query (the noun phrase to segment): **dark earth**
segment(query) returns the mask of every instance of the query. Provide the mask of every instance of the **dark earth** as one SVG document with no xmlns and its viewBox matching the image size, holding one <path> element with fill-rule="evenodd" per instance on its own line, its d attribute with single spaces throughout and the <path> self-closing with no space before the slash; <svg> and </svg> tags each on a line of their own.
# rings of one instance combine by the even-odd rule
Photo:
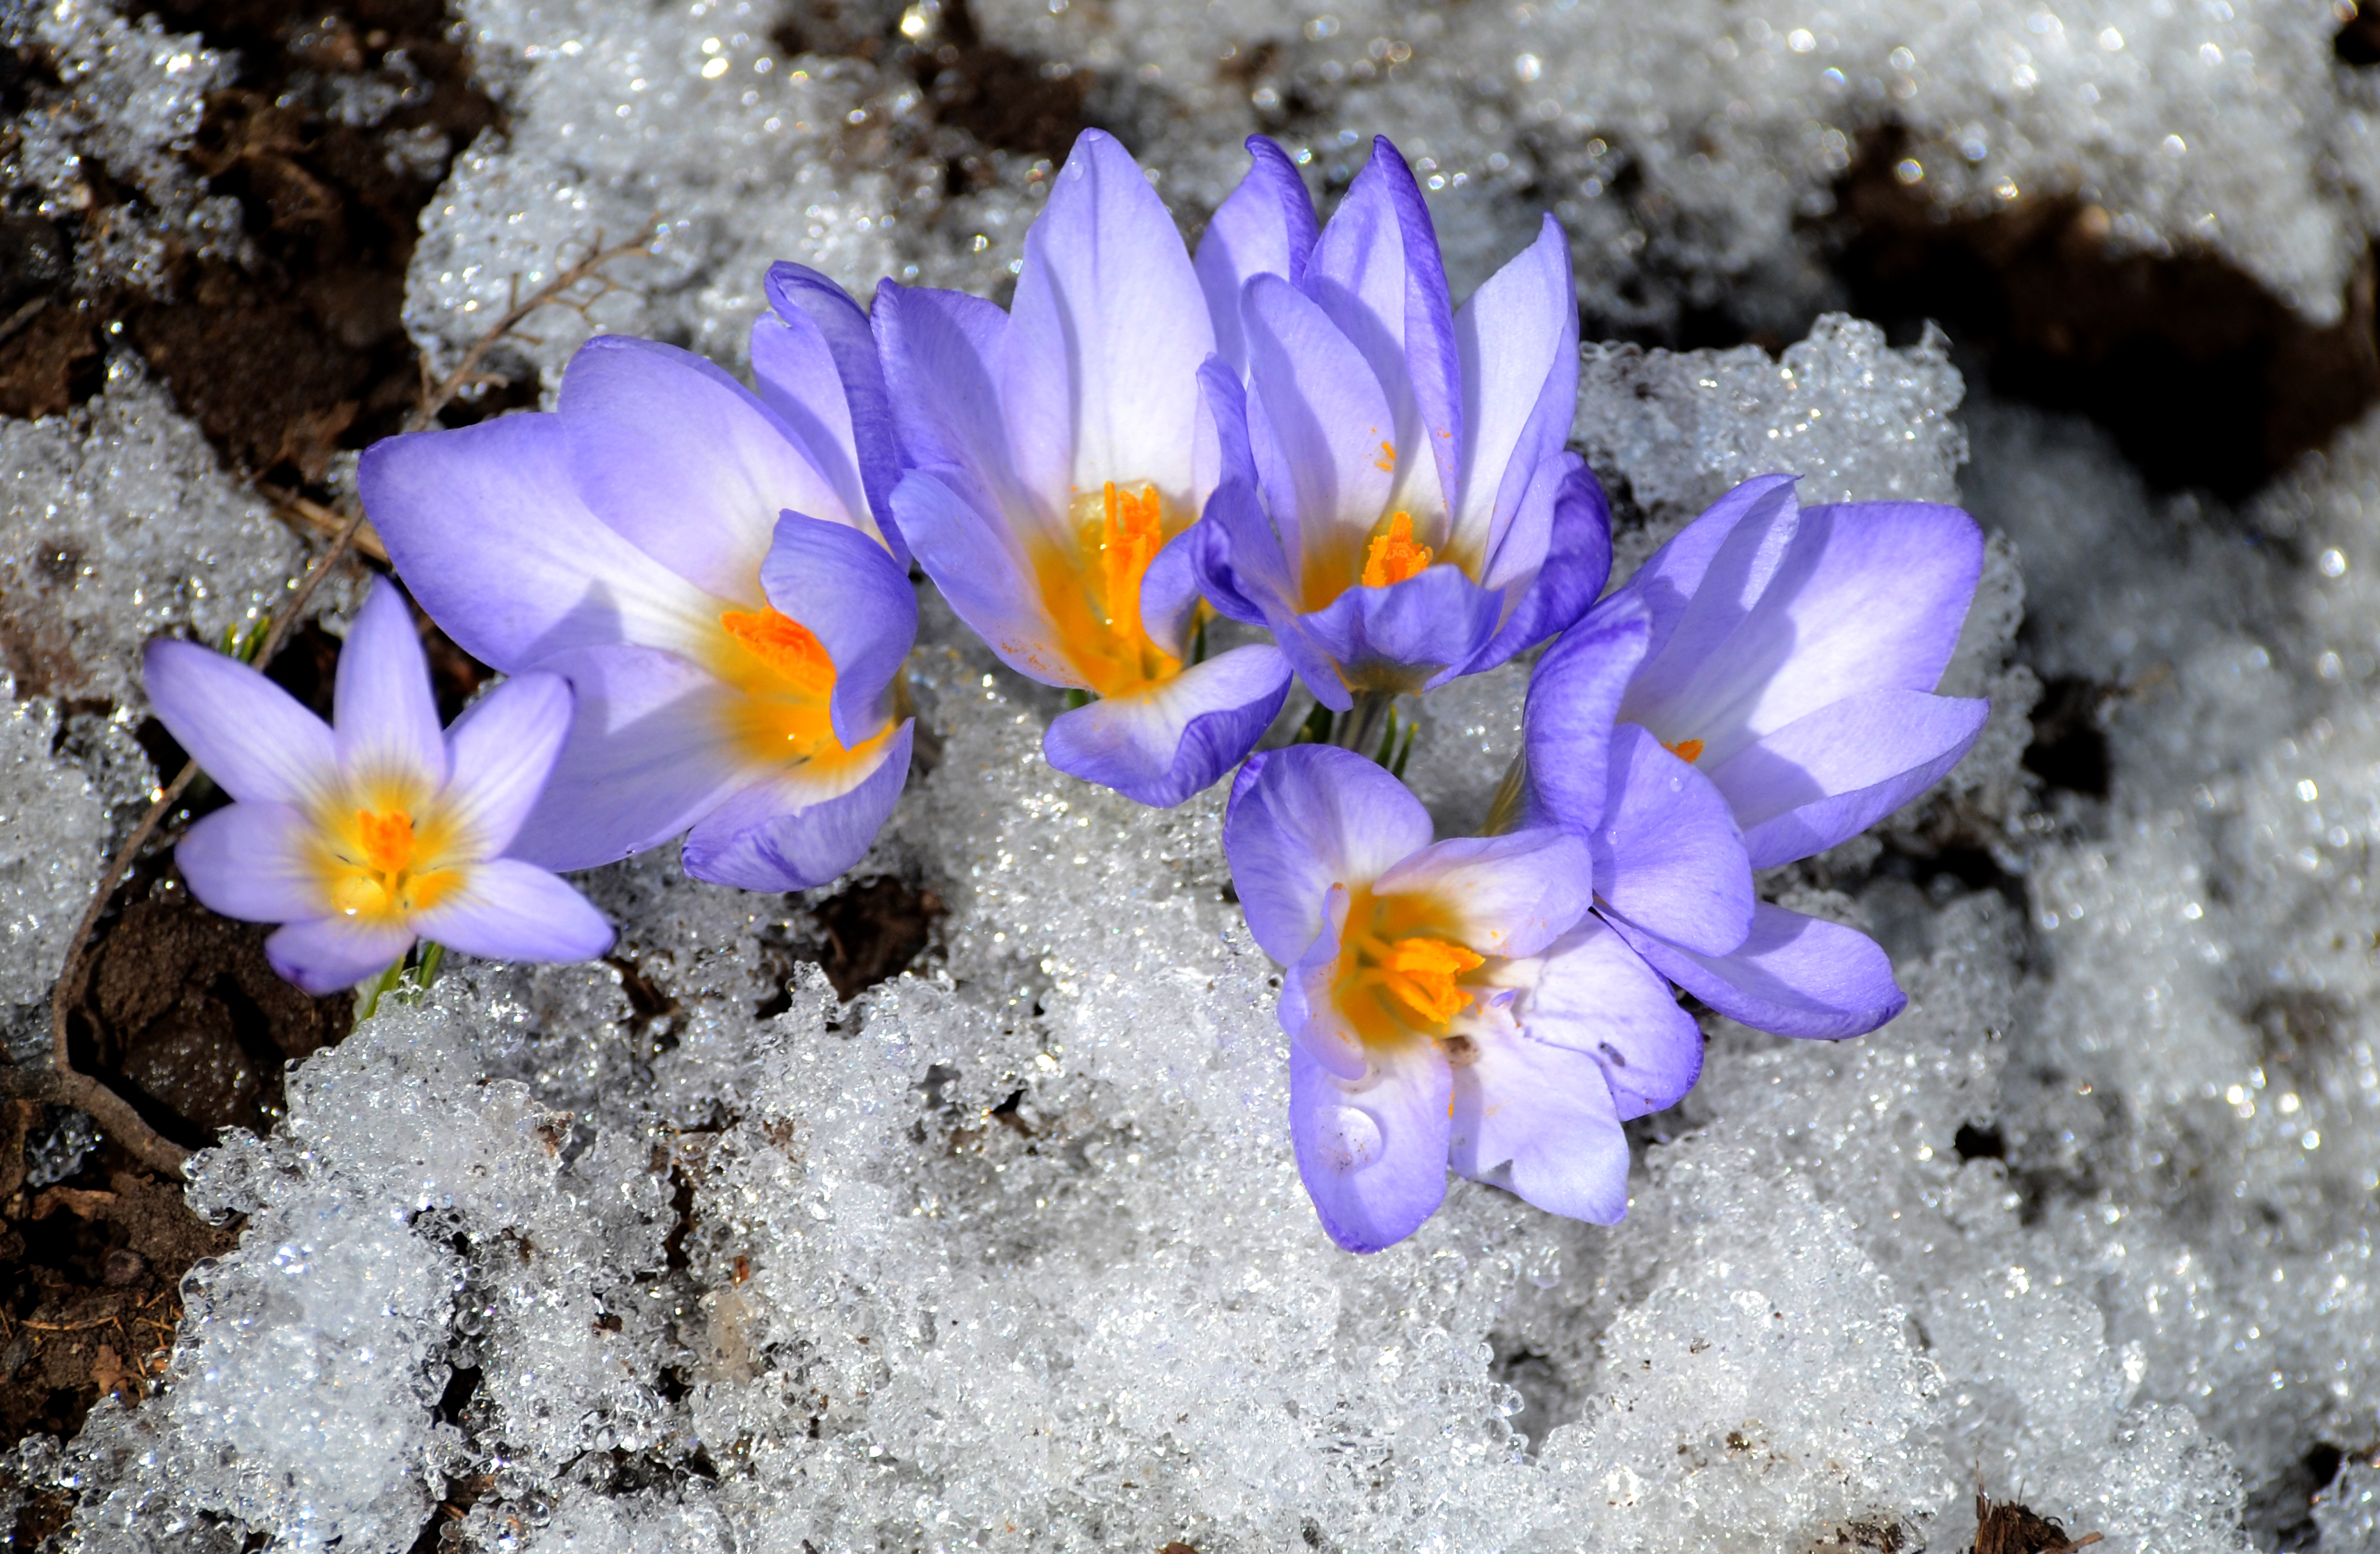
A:
<svg viewBox="0 0 2380 1554">
<path fill-rule="evenodd" d="M 139 353 L 235 470 L 323 502 L 326 461 L 395 431 L 423 395 L 422 369 L 399 317 L 418 219 L 448 164 L 392 173 L 386 138 L 430 129 L 458 149 L 504 118 L 478 85 L 440 0 L 158 0 L 159 18 L 239 57 L 237 84 L 213 97 L 187 158 L 213 192 L 237 198 L 261 261 L 255 269 L 181 253 L 161 296 L 75 291 L 73 257 L 135 191 L 95 169 L 96 200 L 77 224 L 43 221 L 0 190 L 0 415 L 64 413 L 99 389 L 110 338 Z M 2208 253 L 2109 259 L 2105 212 L 2058 199 L 1948 220 L 1891 176 L 1899 143 L 1888 134 L 1863 147 L 1818 233 L 1854 310 L 1908 338 L 1929 318 L 1949 329 L 1962 367 L 2003 397 L 2088 416 L 2106 427 L 2155 486 L 2239 499 L 2359 415 L 2380 392 L 2373 263 L 2359 273 L 2341 324 L 2313 330 L 2252 280 Z M 65 1179 L 30 1186 L 28 1168 L 70 1119 L 39 1101 L 0 1101 L 0 1442 L 75 1433 L 103 1392 L 136 1402 L 164 1366 L 189 1266 L 233 1244 L 239 1228 L 200 1222 L 170 1183 L 104 1137 Z M 281 1113 L 283 1065 L 341 1038 L 352 1026 L 351 999 L 311 1000 L 273 977 L 261 953 L 264 928 L 225 921 L 195 904 L 158 848 L 118 888 L 67 1008 L 75 1063 L 118 1091 L 162 1137 L 196 1148 L 230 1125 L 265 1132 Z M 771 30 L 783 50 L 858 55 L 909 73 L 932 106 L 929 144 L 954 191 L 990 179 L 990 148 L 1058 159 L 1087 124 L 1134 140 L 1129 86 L 1014 54 L 984 39 L 963 0 L 946 0 L 930 41 L 853 26 L 832 0 L 818 0 Z M 856 881 L 813 909 L 814 954 L 843 998 L 894 976 L 929 950 L 943 904 L 929 890 L 889 877 Z M 2109 776 L 2102 722 L 2116 688 L 2057 681 L 2039 706 L 2027 766 L 2046 787 L 2103 799 Z M 2253 1488 L 2251 1518 L 2266 1548 L 2308 1548 L 2307 1502 L 2338 1470 L 2340 1447 L 2314 1441 L 2289 1482 Z M 406 103 L 370 129 L 335 123 L 305 80 L 380 70 L 397 50 L 419 76 Z M 269 670 L 292 693 L 326 714 L 339 643 L 310 625 L 296 632 Z M 2031 1554 L 2079 1546 L 2022 1505 L 1981 1502 L 1975 1554 Z M 443 715 L 454 714 L 488 674 L 422 619 Z M 0 115 L 14 115 L 54 67 L 31 54 L 0 54 Z M 2380 67 L 2380 8 L 2369 0 L 2337 35 L 2339 59 Z M 45 675 L 0 599 L 0 650 L 24 696 L 42 693 Z M 64 1526 L 65 1502 L 36 1497 L 10 1533 L 10 1547 L 31 1548 Z M 534 385 L 504 385 L 440 412 L 451 426 L 534 400 Z M 1671 346 L 1744 344 L 1724 318 L 1696 317 Z M 1954 1143 L 1967 1158 L 2010 1153 L 1997 1128 L 1971 1123 Z M 1217 67 L 1235 79 L 1266 69 L 1267 46 L 1253 43 Z M 141 737 L 164 775 L 183 755 L 153 722 Z M 200 783 L 165 833 L 222 801 Z M 624 961 L 630 1000 L 662 998 Z M 476 1373 L 464 1372 L 449 1402 L 461 1410 Z"/>
</svg>

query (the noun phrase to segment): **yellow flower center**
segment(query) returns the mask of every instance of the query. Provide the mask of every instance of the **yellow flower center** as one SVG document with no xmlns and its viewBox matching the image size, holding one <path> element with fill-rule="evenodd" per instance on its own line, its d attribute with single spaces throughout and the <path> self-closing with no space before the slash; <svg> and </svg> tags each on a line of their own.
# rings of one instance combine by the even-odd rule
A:
<svg viewBox="0 0 2380 1554">
<path fill-rule="evenodd" d="M 1341 1012 L 1367 1046 L 1390 1043 L 1416 1036 L 1443 1037 L 1447 1025 L 1471 1004 L 1476 994 L 1463 985 L 1465 978 L 1487 964 L 1487 959 L 1455 939 L 1446 926 L 1450 915 L 1432 897 L 1417 894 L 1378 896 L 1361 887 L 1352 892 L 1340 957 L 1334 972 L 1333 996 Z"/>
<path fill-rule="evenodd" d="M 463 885 L 464 874 L 458 861 L 449 857 L 455 841 L 451 827 L 434 817 L 418 828 L 411 810 L 383 796 L 378 804 L 333 811 L 319 827 L 317 866 L 333 907 L 346 917 L 392 923 L 437 905 Z"/>
<path fill-rule="evenodd" d="M 1180 661 L 1158 647 L 1145 631 L 1139 604 L 1147 570 L 1170 536 L 1163 501 L 1154 486 L 1144 483 L 1136 492 L 1111 480 L 1097 493 L 1077 493 L 1071 515 L 1074 530 L 1070 543 L 1045 540 L 1036 545 L 1032 558 L 1038 585 L 1070 669 L 1102 697 L 1130 692 L 1172 678 L 1182 667 Z"/>
<path fill-rule="evenodd" d="M 889 735 L 891 725 L 856 748 L 844 747 L 834 733 L 830 708 L 837 672 L 827 650 L 808 627 L 765 605 L 758 611 L 728 610 L 719 616 L 720 632 L 709 654 L 713 674 L 737 694 L 728 701 L 724 713 L 730 743 L 754 764 L 777 767 L 844 762 L 873 749 Z"/>
<path fill-rule="evenodd" d="M 1429 547 L 1414 542 L 1412 520 L 1408 513 L 1400 510 L 1388 516 L 1385 531 L 1376 535 L 1369 543 L 1361 578 L 1364 587 L 1385 587 L 1406 580 L 1430 566 L 1434 552 Z"/>
</svg>

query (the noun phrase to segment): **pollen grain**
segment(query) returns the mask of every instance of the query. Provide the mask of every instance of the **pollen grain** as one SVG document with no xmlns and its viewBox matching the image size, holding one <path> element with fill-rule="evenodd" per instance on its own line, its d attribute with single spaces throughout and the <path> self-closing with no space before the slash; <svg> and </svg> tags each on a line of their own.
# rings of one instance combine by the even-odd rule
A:
<svg viewBox="0 0 2380 1554">
<path fill-rule="evenodd" d="M 1407 580 L 1428 567 L 1435 556 L 1430 547 L 1415 542 L 1413 520 L 1408 513 L 1400 510 L 1389 516 L 1385 531 L 1371 539 L 1361 576 L 1362 586 L 1376 588 L 1389 586 Z"/>
</svg>

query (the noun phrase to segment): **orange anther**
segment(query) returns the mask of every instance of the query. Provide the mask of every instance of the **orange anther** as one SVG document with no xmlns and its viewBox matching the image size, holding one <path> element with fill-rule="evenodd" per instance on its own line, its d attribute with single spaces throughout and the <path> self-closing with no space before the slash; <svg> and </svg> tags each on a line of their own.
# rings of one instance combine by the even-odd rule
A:
<svg viewBox="0 0 2380 1554">
<path fill-rule="evenodd" d="M 1118 632 L 1136 634 L 1141 630 L 1139 599 L 1142 581 L 1162 541 L 1160 501 L 1154 487 L 1145 485 L 1138 494 L 1121 490 L 1111 481 L 1105 483 L 1099 545 L 1106 609 L 1111 627 Z"/>
<path fill-rule="evenodd" d="M 1434 552 L 1429 547 L 1414 542 L 1414 522 L 1406 512 L 1401 511 L 1390 514 L 1386 531 L 1371 540 L 1360 580 L 1365 587 L 1383 587 L 1402 582 L 1422 572 L 1432 563 Z"/>
<path fill-rule="evenodd" d="M 413 860 L 415 840 L 411 817 L 402 809 L 387 814 L 359 808 L 355 814 L 364 860 L 370 868 L 383 874 L 396 874 L 409 868 Z"/>
<path fill-rule="evenodd" d="M 832 659 L 815 636 L 805 626 L 770 607 L 758 612 L 727 611 L 720 616 L 721 626 L 740 648 L 789 684 L 794 690 L 814 696 L 825 695 L 834 687 L 835 673 Z"/>
<path fill-rule="evenodd" d="M 1697 739 L 1685 739 L 1673 744 L 1665 744 L 1664 747 L 1689 764 L 1695 763 L 1705 747 L 1704 742 Z"/>
<path fill-rule="evenodd" d="M 1393 472 L 1396 462 L 1396 452 L 1393 443 L 1387 441 L 1383 441 L 1378 444 L 1382 456 L 1375 462 L 1375 467 L 1384 472 Z"/>
<path fill-rule="evenodd" d="M 1434 1024 L 1443 1024 L 1468 1004 L 1472 997 L 1456 986 L 1456 978 L 1484 964 L 1484 958 L 1462 945 L 1437 939 L 1414 937 L 1393 941 L 1384 961 L 1384 982 L 1390 992 L 1420 1016 Z"/>
</svg>

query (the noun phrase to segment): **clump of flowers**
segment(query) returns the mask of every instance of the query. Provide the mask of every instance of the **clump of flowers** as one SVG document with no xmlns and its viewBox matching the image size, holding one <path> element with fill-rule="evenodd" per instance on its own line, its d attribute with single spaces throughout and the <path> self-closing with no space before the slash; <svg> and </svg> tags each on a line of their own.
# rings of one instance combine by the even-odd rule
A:
<svg viewBox="0 0 2380 1554">
<path fill-rule="evenodd" d="M 1028 233 L 1014 303 L 884 283 L 868 312 L 820 274 L 779 264 L 751 339 L 753 389 L 690 353 L 642 340 L 598 337 L 569 363 L 554 410 L 393 439 L 366 453 L 360 486 L 398 573 L 456 643 L 511 676 L 441 740 L 403 602 L 381 584 L 342 654 L 335 735 L 242 665 L 185 643 L 152 650 L 151 692 L 167 723 L 241 803 L 193 828 L 181 856 L 199 899 L 231 915 L 287 923 L 268 945 L 283 974 L 317 991 L 355 983 L 424 935 L 480 955 L 565 959 L 601 953 L 610 930 L 554 876 L 683 839 L 688 874 L 759 891 L 822 885 L 860 860 L 905 788 L 914 735 L 902 674 L 918 623 L 910 557 L 1003 662 L 1070 696 L 1043 739 L 1052 766 L 1153 805 L 1174 805 L 1233 772 L 1222 843 L 1252 933 L 1281 965 L 1293 1154 L 1324 1230 L 1341 1247 L 1372 1252 L 1408 1237 L 1441 1203 L 1449 1169 L 1560 1214 L 1608 1224 L 1628 1205 L 1625 1121 L 1675 1104 L 1699 1077 L 1703 1036 L 1680 989 L 1722 1015 L 1782 1035 L 1839 1039 L 1876 1029 L 1906 1004 L 1883 950 L 1859 932 L 1762 901 L 1755 874 L 1835 846 L 1925 791 L 1966 754 L 1988 708 L 1936 694 L 1981 574 L 1982 535 L 1963 512 L 1910 503 L 1799 506 L 1791 475 L 1763 476 L 1730 492 L 1607 596 L 1612 546 L 1603 490 L 1567 443 L 1578 390 L 1578 322 L 1566 242 L 1555 224 L 1458 306 L 1420 190 L 1385 140 L 1324 225 L 1293 163 L 1266 140 L 1192 255 L 1143 173 L 1113 140 L 1086 132 Z M 1390 705 L 1548 642 L 1526 691 L 1524 749 L 1483 835 L 1442 837 L 1402 781 Z"/>
</svg>

